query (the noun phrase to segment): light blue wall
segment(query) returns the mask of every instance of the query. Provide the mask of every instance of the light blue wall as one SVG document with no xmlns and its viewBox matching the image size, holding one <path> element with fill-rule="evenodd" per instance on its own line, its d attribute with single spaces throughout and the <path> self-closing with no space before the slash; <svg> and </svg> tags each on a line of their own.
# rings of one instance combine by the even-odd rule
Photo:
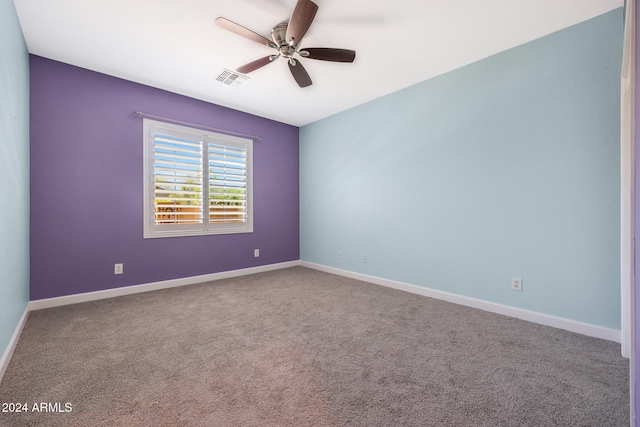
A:
<svg viewBox="0 0 640 427">
<path fill-rule="evenodd" d="M 430 288 L 615 329 L 620 329 L 619 222 L 619 89 L 622 48 L 622 13 L 620 9 L 301 128 L 300 134 L 301 260 Z M 511 291 L 511 277 L 523 277 L 524 292 Z"/>
<path fill-rule="evenodd" d="M 0 273 L 0 356 L 4 353 L 29 300 L 29 80 L 28 53 L 12 0 L 0 0 Z"/>
</svg>

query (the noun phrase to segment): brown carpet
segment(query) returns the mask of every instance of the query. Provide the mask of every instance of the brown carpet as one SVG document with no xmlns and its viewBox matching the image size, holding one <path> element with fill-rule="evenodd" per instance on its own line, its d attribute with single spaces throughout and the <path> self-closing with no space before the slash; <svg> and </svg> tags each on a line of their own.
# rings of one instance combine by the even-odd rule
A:
<svg viewBox="0 0 640 427">
<path fill-rule="evenodd" d="M 0 402 L 27 403 L 28 413 L 0 413 L 0 426 L 537 426 L 629 426 L 628 361 L 621 357 L 618 344 L 300 267 L 260 274 L 32 312 L 0 387 Z M 32 412 L 43 401 L 51 412 Z"/>
</svg>

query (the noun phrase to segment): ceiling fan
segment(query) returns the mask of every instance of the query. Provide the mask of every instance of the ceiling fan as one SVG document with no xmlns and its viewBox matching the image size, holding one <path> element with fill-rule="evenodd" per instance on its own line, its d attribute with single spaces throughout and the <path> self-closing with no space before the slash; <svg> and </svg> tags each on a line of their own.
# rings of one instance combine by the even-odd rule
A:
<svg viewBox="0 0 640 427">
<path fill-rule="evenodd" d="M 275 26 L 271 33 L 271 40 L 225 18 L 219 17 L 215 21 L 218 26 L 261 44 L 277 50 L 277 54 L 273 54 L 248 63 L 236 69 L 239 73 L 247 74 L 269 64 L 282 56 L 288 60 L 288 65 L 293 77 L 300 87 L 306 87 L 312 84 L 311 78 L 298 59 L 293 58 L 295 54 L 305 58 L 336 62 L 353 62 L 356 54 L 354 50 L 330 48 L 300 48 L 300 43 L 312 23 L 318 9 L 317 5 L 310 0 L 298 0 L 290 19 Z"/>
</svg>

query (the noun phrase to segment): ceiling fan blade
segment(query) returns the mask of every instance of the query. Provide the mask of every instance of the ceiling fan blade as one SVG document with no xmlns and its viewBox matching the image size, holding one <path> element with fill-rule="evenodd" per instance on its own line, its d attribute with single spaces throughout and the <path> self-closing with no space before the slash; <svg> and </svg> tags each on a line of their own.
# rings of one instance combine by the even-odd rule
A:
<svg viewBox="0 0 640 427">
<path fill-rule="evenodd" d="M 264 57 L 246 64 L 236 69 L 239 73 L 247 74 L 260 68 L 274 61 L 278 56 L 276 55 L 269 55 L 271 56 Z"/>
<path fill-rule="evenodd" d="M 299 51 L 300 55 L 306 58 L 328 61 L 339 62 L 348 62 L 350 63 L 354 61 L 356 54 L 354 50 L 343 49 L 327 48 L 304 48 Z"/>
<path fill-rule="evenodd" d="M 298 45 L 309 28 L 316 14 L 318 7 L 315 3 L 310 0 L 298 0 L 288 24 L 286 35 L 286 40 L 290 45 L 294 46 Z"/>
<path fill-rule="evenodd" d="M 309 75 L 300 62 L 293 59 L 289 59 L 288 64 L 290 70 L 294 78 L 298 84 L 301 88 L 306 87 L 312 85 L 312 82 Z"/>
<path fill-rule="evenodd" d="M 234 22 L 222 17 L 218 17 L 215 21 L 217 25 L 227 30 L 237 34 L 241 36 L 272 48 L 276 48 L 275 44 L 270 40 Z"/>
</svg>

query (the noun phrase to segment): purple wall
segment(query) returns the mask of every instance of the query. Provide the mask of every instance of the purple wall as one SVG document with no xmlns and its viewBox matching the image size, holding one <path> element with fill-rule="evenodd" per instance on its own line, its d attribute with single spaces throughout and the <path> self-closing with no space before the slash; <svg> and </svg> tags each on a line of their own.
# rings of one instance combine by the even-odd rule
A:
<svg viewBox="0 0 640 427">
<path fill-rule="evenodd" d="M 298 128 L 164 91 L 35 56 L 30 56 L 31 170 L 31 300 L 74 294 L 245 268 L 299 259 Z M 130 114 L 132 109 L 155 115 L 261 137 L 254 145 L 254 232 L 245 234 L 151 239 L 143 239 L 143 162 L 142 119 Z M 114 263 L 124 263 L 124 275 L 113 275 Z M 253 258 L 253 248 L 260 248 L 260 258 Z M 216 91 L 215 84 L 212 80 L 210 91 Z"/>
</svg>

